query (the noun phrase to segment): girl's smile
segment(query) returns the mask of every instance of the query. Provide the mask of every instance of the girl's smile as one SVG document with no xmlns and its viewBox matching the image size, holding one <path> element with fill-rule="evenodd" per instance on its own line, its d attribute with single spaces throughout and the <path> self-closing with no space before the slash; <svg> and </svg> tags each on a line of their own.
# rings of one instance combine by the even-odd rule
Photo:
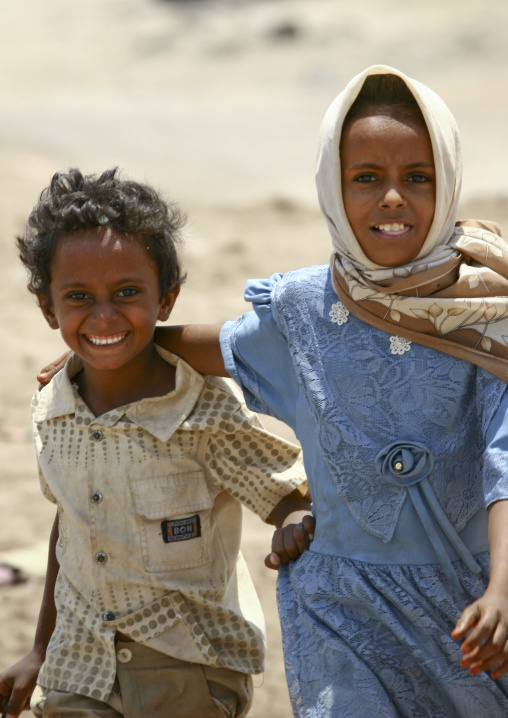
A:
<svg viewBox="0 0 508 718">
<path fill-rule="evenodd" d="M 346 214 L 352 229 L 363 251 L 371 261 L 381 266 L 398 266 L 408 263 L 418 255 L 431 227 L 435 209 L 435 170 L 431 142 L 427 129 L 415 120 L 380 115 L 357 118 L 343 130 L 340 147 L 342 192 Z"/>
</svg>

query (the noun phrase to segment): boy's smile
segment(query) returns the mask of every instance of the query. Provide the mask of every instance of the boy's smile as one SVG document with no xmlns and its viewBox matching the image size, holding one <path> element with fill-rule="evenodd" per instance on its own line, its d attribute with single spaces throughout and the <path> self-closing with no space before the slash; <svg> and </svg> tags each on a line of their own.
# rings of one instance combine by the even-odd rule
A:
<svg viewBox="0 0 508 718">
<path fill-rule="evenodd" d="M 382 266 L 398 266 L 408 263 L 416 257 L 424 243 L 432 224 L 435 208 L 435 169 L 431 142 L 427 129 L 414 119 L 399 119 L 386 115 L 364 116 L 355 120 L 343 130 L 340 147 L 342 192 L 346 214 L 352 229 L 363 251 L 372 262 Z"/>
<path fill-rule="evenodd" d="M 167 320 L 177 293 L 166 293 L 161 300 L 157 270 L 141 241 L 134 237 L 126 237 L 109 230 L 87 230 L 66 236 L 59 242 L 51 264 L 51 307 L 42 308 L 52 328 L 60 328 L 63 338 L 70 348 L 82 358 L 84 365 L 94 369 L 112 370 L 149 361 L 153 350 L 152 342 L 156 320 Z"/>
</svg>

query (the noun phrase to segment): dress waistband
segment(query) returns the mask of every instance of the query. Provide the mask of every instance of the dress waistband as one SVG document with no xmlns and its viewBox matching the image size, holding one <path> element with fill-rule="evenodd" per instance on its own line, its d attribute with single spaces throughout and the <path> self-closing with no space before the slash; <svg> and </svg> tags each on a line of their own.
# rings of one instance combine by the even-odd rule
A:
<svg viewBox="0 0 508 718">
<path fill-rule="evenodd" d="M 412 442 L 398 442 L 387 447 L 376 457 L 376 469 L 384 479 L 408 490 L 408 497 L 403 506 L 392 539 L 386 543 L 362 529 L 354 519 L 346 505 L 341 503 L 339 507 L 339 515 L 334 511 L 333 528 L 331 520 L 320 521 L 318 514 L 315 537 L 310 550 L 375 564 L 439 564 L 451 584 L 458 588 L 458 580 L 451 561 L 461 559 L 473 573 L 477 574 L 482 570 L 473 556 L 488 550 L 488 512 L 482 508 L 470 520 L 461 532 L 456 531 L 441 508 L 428 479 L 434 464 L 432 455 L 423 445 Z M 330 520 L 333 514 L 327 513 Z"/>
</svg>

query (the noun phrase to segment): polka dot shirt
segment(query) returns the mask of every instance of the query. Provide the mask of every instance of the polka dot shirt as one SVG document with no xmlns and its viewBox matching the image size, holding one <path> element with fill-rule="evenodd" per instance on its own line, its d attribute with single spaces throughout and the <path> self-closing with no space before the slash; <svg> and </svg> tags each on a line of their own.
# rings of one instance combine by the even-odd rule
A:
<svg viewBox="0 0 508 718">
<path fill-rule="evenodd" d="M 44 688 L 75 692 L 106 701 L 117 673 L 114 640 L 117 631 L 154 649 L 183 660 L 232 669 L 249 674 L 263 671 L 265 646 L 264 621 L 255 590 L 240 551 L 241 503 L 265 520 L 279 501 L 296 488 L 306 484 L 299 448 L 271 435 L 244 405 L 228 381 L 196 374 L 186 363 L 161 349 L 160 354 L 176 367 L 176 389 L 168 395 L 143 400 L 95 418 L 73 386 L 71 378 L 82 367 L 78 357 L 71 357 L 64 371 L 34 395 L 32 411 L 34 436 L 43 493 L 58 506 L 59 530 L 57 553 L 60 568 L 55 591 L 57 622 L 38 681 Z"/>
</svg>

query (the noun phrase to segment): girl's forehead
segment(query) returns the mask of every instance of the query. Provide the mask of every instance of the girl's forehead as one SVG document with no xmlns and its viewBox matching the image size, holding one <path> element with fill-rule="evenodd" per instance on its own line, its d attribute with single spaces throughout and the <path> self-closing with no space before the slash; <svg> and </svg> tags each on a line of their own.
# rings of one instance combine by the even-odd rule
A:
<svg viewBox="0 0 508 718">
<path fill-rule="evenodd" d="M 350 123 L 344 130 L 341 137 L 340 148 L 341 157 L 355 153 L 391 153 L 395 156 L 401 153 L 414 153 L 416 162 L 416 155 L 426 156 L 427 160 L 433 161 L 432 143 L 426 126 L 411 119 L 403 119 L 376 114 L 357 118 Z"/>
</svg>

